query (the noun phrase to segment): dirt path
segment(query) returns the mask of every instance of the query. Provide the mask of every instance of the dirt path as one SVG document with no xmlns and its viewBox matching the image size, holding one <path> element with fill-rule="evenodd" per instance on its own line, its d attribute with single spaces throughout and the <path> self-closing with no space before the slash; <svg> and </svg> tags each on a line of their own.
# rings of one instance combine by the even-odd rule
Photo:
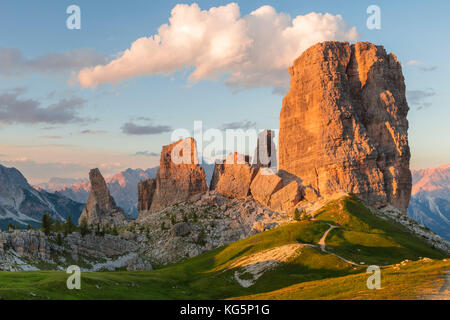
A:
<svg viewBox="0 0 450 320">
<path fill-rule="evenodd" d="M 243 287 L 247 288 L 255 284 L 256 281 L 266 272 L 273 269 L 286 262 L 291 258 L 300 254 L 301 254 L 301 247 L 310 247 L 317 248 L 317 245 L 297 243 L 280 246 L 265 250 L 252 255 L 243 257 L 230 265 L 227 269 L 241 268 L 235 272 L 234 275 L 235 280 Z M 330 228 L 324 233 L 318 243 L 322 252 L 331 254 L 351 265 L 361 266 L 336 254 L 326 250 L 326 239 L 330 231 L 340 227 L 329 224 Z"/>
<path fill-rule="evenodd" d="M 323 252 L 327 252 L 325 248 L 326 246 L 326 238 L 331 230 L 332 230 L 339 227 L 335 226 L 332 226 L 334 225 L 329 224 L 330 228 L 324 233 L 322 237 L 319 241 L 318 244 L 319 244 L 321 249 Z"/>
<path fill-rule="evenodd" d="M 338 226 L 334 226 L 330 224 L 329 223 L 330 228 L 324 233 L 322 237 L 319 241 L 318 244 L 320 245 L 321 251 L 326 253 L 331 254 L 344 261 L 352 265 L 359 266 L 358 264 L 344 258 L 334 253 L 330 252 L 326 250 L 326 239 L 330 231 L 336 228 L 340 228 Z"/>
</svg>

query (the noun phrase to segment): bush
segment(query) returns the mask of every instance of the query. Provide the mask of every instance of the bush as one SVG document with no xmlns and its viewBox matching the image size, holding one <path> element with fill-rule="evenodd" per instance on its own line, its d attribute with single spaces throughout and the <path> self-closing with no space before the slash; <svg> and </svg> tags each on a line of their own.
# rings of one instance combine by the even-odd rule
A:
<svg viewBox="0 0 450 320">
<path fill-rule="evenodd" d="M 200 232 L 197 237 L 197 241 L 196 242 L 197 244 L 202 246 L 206 244 L 205 238 L 206 236 L 205 229 L 203 226 Z"/>
<path fill-rule="evenodd" d="M 173 215 L 172 214 L 170 218 L 172 225 L 175 225 L 177 223 L 176 219 L 177 218 Z"/>
<path fill-rule="evenodd" d="M 309 216 L 304 209 L 301 211 L 298 210 L 298 208 L 295 208 L 294 213 L 294 220 L 298 221 L 302 221 L 309 220 Z"/>
</svg>

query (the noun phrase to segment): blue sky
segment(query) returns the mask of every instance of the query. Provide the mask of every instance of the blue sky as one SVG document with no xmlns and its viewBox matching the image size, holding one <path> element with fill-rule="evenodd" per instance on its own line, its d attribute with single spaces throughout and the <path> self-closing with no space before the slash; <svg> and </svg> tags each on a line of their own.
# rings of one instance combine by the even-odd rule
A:
<svg viewBox="0 0 450 320">
<path fill-rule="evenodd" d="M 159 134 L 133 135 L 124 133 L 123 127 L 125 123 L 151 127 L 192 128 L 194 120 L 202 120 L 205 128 L 220 128 L 232 123 L 250 121 L 252 126 L 259 129 L 278 128 L 278 119 L 283 95 L 268 85 L 230 86 L 224 79 L 226 72 L 212 80 L 205 76 L 194 82 L 188 79 L 195 67 L 190 66 L 176 69 L 168 75 L 152 74 L 126 79 L 117 83 L 101 83 L 94 88 L 82 88 L 76 78 L 79 70 L 75 67 L 53 72 L 26 68 L 18 75 L 5 74 L 0 68 L 0 95 L 15 92 L 18 100 L 31 100 L 41 108 L 66 102 L 74 104 L 79 120 L 48 122 L 40 120 L 0 122 L 0 163 L 18 168 L 34 183 L 45 181 L 54 176 L 84 178 L 87 174 L 87 168 L 99 166 L 107 175 L 129 167 L 152 167 L 158 164 L 158 156 L 142 156 L 135 153 L 159 153 L 162 145 L 170 143 L 170 130 Z M 361 40 L 383 45 L 402 62 L 411 110 L 408 117 L 410 124 L 409 137 L 412 154 L 411 167 L 416 168 L 430 167 L 450 162 L 449 128 L 448 123 L 450 94 L 448 76 L 450 69 L 450 43 L 448 34 L 450 5 L 448 1 L 274 1 L 246 1 L 237 2 L 242 17 L 263 6 L 270 4 L 278 14 L 282 12 L 294 17 L 314 12 L 340 15 L 349 28 L 354 26 Z M 95 59 L 114 60 L 137 39 L 157 34 L 160 26 L 168 22 L 173 8 L 179 3 L 195 3 L 174 1 L 17 1 L 3 0 L 0 4 L 0 48 L 17 49 L 27 61 L 51 54 L 90 49 Z M 382 30 L 369 30 L 366 26 L 366 7 L 375 3 L 381 8 Z M 66 7 L 76 3 L 81 9 L 81 30 L 67 30 L 66 25 Z M 225 1 L 195 1 L 202 10 L 229 4 Z M 80 99 L 79 106 L 74 99 Z"/>
</svg>

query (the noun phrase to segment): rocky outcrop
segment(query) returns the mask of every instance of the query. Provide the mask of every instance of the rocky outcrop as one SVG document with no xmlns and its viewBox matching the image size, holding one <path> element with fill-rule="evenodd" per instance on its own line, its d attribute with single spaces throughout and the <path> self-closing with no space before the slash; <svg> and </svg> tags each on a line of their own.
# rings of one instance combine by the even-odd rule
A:
<svg viewBox="0 0 450 320">
<path fill-rule="evenodd" d="M 182 237 L 187 235 L 191 232 L 192 228 L 191 227 L 188 223 L 184 222 L 180 222 L 178 223 L 177 223 L 172 227 L 171 232 L 173 237 Z"/>
<path fill-rule="evenodd" d="M 29 231 L 24 231 L 16 230 L 10 233 L 8 232 L 0 232 L 0 254 L 5 253 L 8 249 L 12 249 L 20 256 L 27 259 L 39 259 L 45 261 L 50 258 L 50 248 L 46 240 L 46 237 L 43 232 L 31 230 Z"/>
<path fill-rule="evenodd" d="M 65 236 L 54 233 L 47 236 L 42 232 L 33 230 L 26 231 L 22 230 L 16 230 L 12 232 L 0 232 L 0 270 L 8 271 L 39 270 L 36 266 L 40 268 L 44 265 L 46 269 L 64 269 L 72 264 L 84 265 L 83 271 L 116 270 L 114 269 L 125 267 L 129 270 L 151 270 L 153 266 L 147 261 L 142 259 L 139 254 L 140 247 L 138 243 L 146 240 L 145 236 L 133 234 L 133 240 L 125 239 L 123 235 L 119 236 L 107 234 L 99 236 L 92 233 L 82 236 L 78 233 L 72 233 Z"/>
<path fill-rule="evenodd" d="M 219 180 L 220 176 L 222 175 L 224 171 L 224 167 L 223 160 L 216 160 L 213 173 L 211 180 L 209 189 L 212 191 L 217 189 L 217 187 Z"/>
<path fill-rule="evenodd" d="M 105 181 L 98 168 L 90 170 L 89 176 L 91 187 L 90 193 L 86 207 L 83 211 L 79 219 L 79 223 L 80 225 L 84 219 L 88 225 L 111 226 L 124 226 L 128 221 L 121 208 L 117 207 L 115 202 L 109 191 Z"/>
<path fill-rule="evenodd" d="M 140 215 L 145 215 L 149 213 L 153 199 L 154 194 L 156 189 L 156 179 L 150 179 L 143 181 L 138 184 L 138 203 L 137 208 Z"/>
<path fill-rule="evenodd" d="M 393 54 L 387 54 L 383 47 L 364 42 L 351 45 L 345 42 L 324 42 L 309 48 L 296 60 L 290 69 L 291 79 L 291 87 L 283 102 L 280 118 L 279 149 L 279 168 L 297 176 L 304 187 L 310 188 L 311 194 L 323 197 L 342 191 L 352 193 L 366 200 L 371 204 L 380 207 L 390 204 L 405 213 L 410 199 L 411 185 L 411 176 L 409 168 L 410 153 L 407 135 L 408 126 L 407 115 L 409 109 L 405 95 L 405 86 L 400 63 Z"/>
<path fill-rule="evenodd" d="M 274 142 L 275 135 L 274 131 L 270 130 L 264 130 L 258 134 L 257 145 L 253 159 L 253 165 L 259 168 L 264 167 L 268 167 L 277 168 L 277 155 L 276 146 Z"/>
<path fill-rule="evenodd" d="M 251 184 L 250 188 L 252 197 L 263 205 L 268 206 L 272 195 L 278 191 L 283 187 L 283 183 L 282 178 L 270 171 L 266 172 L 265 168 L 261 168 L 254 179 Z"/>
<path fill-rule="evenodd" d="M 187 200 L 196 194 L 208 191 L 204 169 L 199 165 L 197 155 L 196 144 L 194 138 L 187 138 L 163 147 L 160 160 L 160 167 L 156 176 L 155 183 L 148 181 L 140 186 L 139 201 L 141 208 L 139 215 L 141 217 L 149 212 L 154 212 L 159 211 L 171 205 Z M 150 210 L 145 211 L 150 206 Z"/>
<path fill-rule="evenodd" d="M 161 265 L 178 262 L 187 258 L 196 256 L 202 253 L 276 227 L 285 223 L 292 222 L 292 216 L 284 212 L 275 212 L 261 205 L 251 197 L 243 198 L 233 198 L 225 197 L 216 191 L 204 192 L 197 201 L 186 201 L 166 208 L 155 214 L 150 214 L 130 224 L 126 228 L 133 232 L 145 234 L 149 241 L 141 242 L 142 251 L 140 253 L 142 257 L 154 264 Z"/>
<path fill-rule="evenodd" d="M 211 183 L 219 193 L 225 196 L 230 197 L 244 198 L 250 195 L 250 186 L 257 172 L 257 169 L 251 167 L 249 163 L 249 157 L 237 153 L 233 153 L 228 156 L 223 164 L 216 164 L 215 172 L 212 179 L 218 179 L 212 183 Z"/>
<path fill-rule="evenodd" d="M 296 206 L 301 199 L 301 187 L 297 181 L 292 181 L 276 192 L 270 197 L 270 201 L 269 206 L 272 210 L 279 211 L 288 211 Z"/>
</svg>

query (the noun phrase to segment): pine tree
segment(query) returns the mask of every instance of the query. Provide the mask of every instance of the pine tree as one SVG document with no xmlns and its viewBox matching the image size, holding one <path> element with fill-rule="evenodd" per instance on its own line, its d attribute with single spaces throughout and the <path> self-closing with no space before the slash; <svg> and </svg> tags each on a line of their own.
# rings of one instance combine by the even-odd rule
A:
<svg viewBox="0 0 450 320">
<path fill-rule="evenodd" d="M 44 214 L 42 217 L 42 228 L 45 234 L 48 235 L 49 235 L 51 231 L 52 221 L 52 220 L 49 214 Z"/>
<path fill-rule="evenodd" d="M 80 227 L 79 225 L 80 232 L 83 237 L 89 233 L 89 227 L 87 223 L 87 221 L 84 217 L 80 223 Z"/>
<path fill-rule="evenodd" d="M 62 240 L 61 233 L 58 233 L 57 236 L 57 244 L 60 246 L 62 246 Z"/>
</svg>

